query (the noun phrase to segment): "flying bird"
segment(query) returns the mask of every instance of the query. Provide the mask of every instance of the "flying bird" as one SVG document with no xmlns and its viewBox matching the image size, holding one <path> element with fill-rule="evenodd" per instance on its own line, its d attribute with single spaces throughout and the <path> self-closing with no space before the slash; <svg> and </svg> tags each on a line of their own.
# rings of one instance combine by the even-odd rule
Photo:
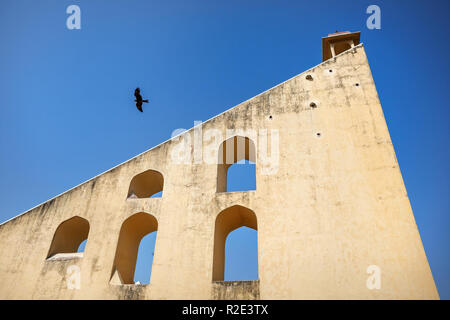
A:
<svg viewBox="0 0 450 320">
<path fill-rule="evenodd" d="M 144 100 L 143 100 L 141 95 L 140 93 L 140 89 L 138 88 L 136 88 L 134 94 L 136 98 L 136 101 L 135 99 L 137 109 L 141 112 L 143 112 L 142 106 L 143 102 L 148 103 L 149 101 L 148 99 Z"/>
</svg>

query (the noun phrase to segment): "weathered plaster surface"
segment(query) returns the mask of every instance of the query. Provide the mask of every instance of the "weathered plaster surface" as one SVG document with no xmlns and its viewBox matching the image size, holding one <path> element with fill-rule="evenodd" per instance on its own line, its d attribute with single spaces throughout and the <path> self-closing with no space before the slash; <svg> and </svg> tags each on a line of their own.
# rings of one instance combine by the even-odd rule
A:
<svg viewBox="0 0 450 320">
<path fill-rule="evenodd" d="M 234 205 L 246 206 L 256 214 L 258 227 L 259 296 L 254 288 L 238 297 L 258 297 L 262 299 L 437 299 L 438 295 L 413 215 L 363 46 L 359 45 L 249 100 L 202 124 L 203 132 L 212 127 L 224 133 L 229 128 L 279 130 L 279 168 L 275 174 L 263 175 L 257 159 L 257 191 L 230 193 L 216 193 L 217 165 L 204 163 L 192 165 L 176 164 L 171 161 L 171 152 L 178 143 L 178 138 L 168 141 L 0 226 L 0 299 L 204 299 L 228 297 L 221 285 L 212 283 L 212 263 L 215 218 L 223 210 Z M 117 286 L 109 284 L 120 228 L 125 219 L 141 211 L 153 214 L 159 223 L 150 285 L 144 286 Z M 90 231 L 83 257 L 59 261 L 45 261 L 55 231 L 59 224 L 74 216 L 79 216 L 89 221 Z M 158 170 L 165 177 L 163 198 L 126 199 L 131 178 L 148 169 Z M 81 289 L 69 290 L 66 285 L 66 269 L 69 264 L 78 265 L 81 271 Z M 369 290 L 366 286 L 368 265 L 378 265 L 382 271 L 381 290 Z M 194 135 L 190 129 L 185 135 Z M 317 108 L 309 107 L 313 101 Z"/>
<path fill-rule="evenodd" d="M 259 300 L 259 281 L 216 281 L 218 282 L 213 282 L 212 299 L 215 300 Z"/>
</svg>

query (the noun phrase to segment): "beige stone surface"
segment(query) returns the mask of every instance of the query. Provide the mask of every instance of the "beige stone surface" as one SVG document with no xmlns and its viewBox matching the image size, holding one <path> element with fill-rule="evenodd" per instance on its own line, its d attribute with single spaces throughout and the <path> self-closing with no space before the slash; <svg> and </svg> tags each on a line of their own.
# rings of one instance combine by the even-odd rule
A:
<svg viewBox="0 0 450 320">
<path fill-rule="evenodd" d="M 205 163 L 187 164 L 174 163 L 170 157 L 182 138 L 172 139 L 40 205 L 0 226 L 0 299 L 205 299 L 229 297 L 272 299 L 435 299 L 439 298 L 415 221 L 363 46 L 359 45 L 203 123 L 201 130 L 218 129 L 226 139 L 226 129 L 277 129 L 279 137 L 279 167 L 271 174 L 264 173 L 261 158 L 261 141 L 257 141 L 256 190 L 243 192 L 217 192 L 218 165 Z M 229 292 L 226 284 L 213 283 L 213 261 L 216 217 L 224 210 L 237 205 L 250 209 L 257 217 L 259 282 L 248 283 L 248 295 L 242 291 L 243 285 L 235 285 L 239 293 Z M 137 213 L 151 214 L 157 221 L 157 235 L 150 285 L 117 285 L 121 277 L 112 278 L 120 232 L 125 221 Z M 89 232 L 84 254 L 71 259 L 47 260 L 55 232 L 61 224 L 75 215 L 89 221 Z M 148 170 L 158 171 L 163 177 L 163 196 L 159 198 L 128 198 L 132 178 Z M 368 290 L 366 284 L 369 275 L 366 271 L 369 265 L 377 265 L 381 271 L 381 289 Z M 80 289 L 69 289 L 67 285 L 67 267 L 76 265 L 81 272 Z M 195 129 L 184 133 L 194 139 Z M 218 151 L 222 140 L 212 146 Z"/>
</svg>

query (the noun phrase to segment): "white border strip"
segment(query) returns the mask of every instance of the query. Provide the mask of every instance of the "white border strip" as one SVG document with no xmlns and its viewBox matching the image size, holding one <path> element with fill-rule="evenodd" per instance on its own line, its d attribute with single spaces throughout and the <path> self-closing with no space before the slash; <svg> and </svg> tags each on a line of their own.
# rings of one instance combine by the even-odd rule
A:
<svg viewBox="0 0 450 320">
<path fill-rule="evenodd" d="M 241 105 L 271 90 L 276 88 L 297 77 L 312 70 L 329 61 L 346 53 L 351 50 L 360 47 L 364 47 L 362 42 L 357 45 L 329 59 L 324 61 L 305 71 L 292 77 L 287 80 L 280 83 L 264 91 L 259 94 L 240 103 L 205 121 L 200 124 L 189 129 L 175 136 L 170 138 L 147 150 L 107 170 L 67 190 L 25 211 L 11 218 L 0 224 L 0 226 L 27 213 L 44 204 L 64 194 L 69 192 L 90 181 L 95 179 L 100 176 L 142 155 L 183 134 L 192 130 L 198 126 L 202 125 Z"/>
</svg>

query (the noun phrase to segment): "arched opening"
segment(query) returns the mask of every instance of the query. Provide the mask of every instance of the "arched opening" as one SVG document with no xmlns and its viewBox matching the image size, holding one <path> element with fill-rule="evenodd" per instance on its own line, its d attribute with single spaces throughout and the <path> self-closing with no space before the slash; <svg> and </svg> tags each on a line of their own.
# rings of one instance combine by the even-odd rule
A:
<svg viewBox="0 0 450 320">
<path fill-rule="evenodd" d="M 83 252 L 79 250 L 80 246 L 83 242 L 87 240 L 89 232 L 89 223 L 86 219 L 76 216 L 61 223 L 56 230 L 48 253 L 47 255 L 47 259 L 57 254 L 68 253 L 72 253 Z M 84 250 L 84 246 L 82 249 Z"/>
<path fill-rule="evenodd" d="M 223 210 L 217 217 L 215 222 L 214 241 L 213 266 L 213 281 L 224 281 L 225 261 L 225 246 L 228 235 L 235 230 L 242 227 L 246 227 L 257 231 L 257 219 L 255 213 L 251 210 L 242 206 L 236 205 Z M 257 253 L 256 258 L 257 260 Z"/>
<path fill-rule="evenodd" d="M 226 184 L 226 192 L 232 192 L 243 191 L 256 190 L 256 163 L 246 160 L 242 160 L 229 166 L 227 173 Z"/>
<path fill-rule="evenodd" d="M 156 218 L 153 216 L 143 212 L 135 214 L 124 221 L 120 231 L 110 282 L 113 284 L 135 284 L 134 278 L 139 248 L 142 239 L 146 235 L 157 231 L 158 225 Z"/>
<path fill-rule="evenodd" d="M 217 192 L 241 191 L 254 190 L 256 189 L 256 150 L 254 142 L 247 137 L 237 136 L 228 139 L 221 144 L 219 148 L 218 157 L 217 186 Z"/>
<path fill-rule="evenodd" d="M 258 280 L 258 263 L 257 240 L 257 230 L 256 230 L 243 226 L 230 232 L 226 239 L 225 246 L 225 257 L 224 280 L 227 281 Z"/>
<path fill-rule="evenodd" d="M 80 253 L 80 252 L 84 252 L 87 241 L 87 239 L 83 241 L 82 241 L 78 248 L 77 252 Z"/>
<path fill-rule="evenodd" d="M 161 197 L 163 189 L 164 181 L 163 175 L 159 172 L 154 170 L 147 170 L 133 177 L 130 183 L 128 194 L 127 198 L 138 198 Z"/>
<path fill-rule="evenodd" d="M 155 231 L 144 236 L 140 242 L 138 252 L 135 270 L 134 281 L 135 284 L 146 284 L 150 283 L 150 280 L 154 255 L 155 243 L 156 243 L 157 231 Z"/>
</svg>

